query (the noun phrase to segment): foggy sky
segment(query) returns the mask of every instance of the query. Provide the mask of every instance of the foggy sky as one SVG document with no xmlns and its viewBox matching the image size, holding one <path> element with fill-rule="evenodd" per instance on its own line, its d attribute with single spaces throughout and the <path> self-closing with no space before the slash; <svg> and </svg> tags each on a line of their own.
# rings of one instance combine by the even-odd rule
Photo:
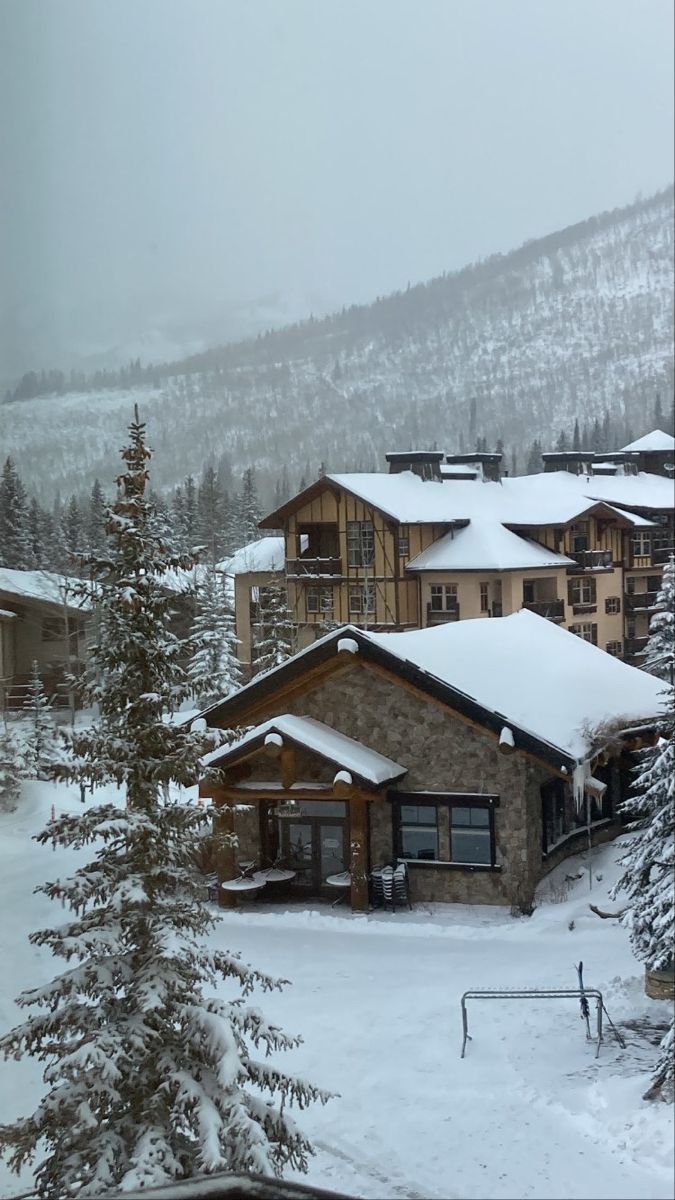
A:
<svg viewBox="0 0 675 1200">
<path fill-rule="evenodd" d="M 294 317 L 374 297 L 548 232 L 666 185 L 673 178 L 672 0 L 0 0 L 0 288 L 0 380 L 30 366 L 70 365 L 77 356 L 128 342 L 157 328 L 177 339 L 202 336 L 211 344 L 239 331 L 242 305 Z"/>
</svg>

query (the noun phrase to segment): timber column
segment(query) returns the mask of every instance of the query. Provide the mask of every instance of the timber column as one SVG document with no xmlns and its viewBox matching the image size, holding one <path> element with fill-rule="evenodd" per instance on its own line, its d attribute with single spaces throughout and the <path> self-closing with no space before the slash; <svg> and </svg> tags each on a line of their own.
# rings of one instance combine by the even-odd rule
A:
<svg viewBox="0 0 675 1200">
<path fill-rule="evenodd" d="M 351 901 L 353 911 L 367 911 L 368 907 L 368 829 L 367 800 L 353 796 L 349 801 L 350 843 Z"/>
<path fill-rule="evenodd" d="M 220 886 L 224 880 L 236 878 L 236 840 L 234 826 L 234 808 L 224 797 L 222 788 L 218 785 L 200 784 L 200 795 L 207 795 L 212 798 L 214 807 L 213 820 L 215 869 L 218 881 L 218 903 L 220 907 L 229 908 L 236 906 L 236 895 L 225 890 Z"/>
</svg>

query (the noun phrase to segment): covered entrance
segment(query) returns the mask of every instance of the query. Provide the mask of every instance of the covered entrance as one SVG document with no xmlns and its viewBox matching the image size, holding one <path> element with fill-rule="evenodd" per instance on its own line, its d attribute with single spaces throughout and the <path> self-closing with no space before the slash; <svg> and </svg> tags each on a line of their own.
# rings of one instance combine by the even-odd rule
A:
<svg viewBox="0 0 675 1200">
<path fill-rule="evenodd" d="M 306 801 L 298 804 L 298 815 L 277 815 L 280 855 L 285 864 L 297 873 L 292 886 L 314 895 L 326 892 L 325 880 L 330 876 L 349 869 L 349 823 L 346 801 Z"/>
<path fill-rule="evenodd" d="M 274 880 L 273 868 L 291 891 L 304 896 L 334 895 L 337 877 L 350 894 L 352 908 L 363 911 L 368 905 L 368 877 L 370 854 L 369 804 L 385 801 L 388 786 L 406 775 L 406 768 L 313 719 L 288 714 L 263 723 L 243 736 L 240 741 L 206 756 L 204 765 L 218 768 L 222 782 L 202 781 L 199 794 L 210 797 L 222 813 L 214 819 L 214 831 L 220 835 L 216 866 L 221 904 L 236 903 L 237 894 L 246 892 L 241 871 L 263 886 L 265 878 Z"/>
</svg>

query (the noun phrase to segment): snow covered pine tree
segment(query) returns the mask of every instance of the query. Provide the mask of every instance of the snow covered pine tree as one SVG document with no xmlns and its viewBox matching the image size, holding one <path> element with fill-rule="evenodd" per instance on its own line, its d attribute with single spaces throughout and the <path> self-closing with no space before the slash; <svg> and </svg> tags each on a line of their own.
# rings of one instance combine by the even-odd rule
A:
<svg viewBox="0 0 675 1200">
<path fill-rule="evenodd" d="M 305 1170 L 310 1144 L 284 1111 L 293 1101 L 301 1107 L 327 1094 L 255 1057 L 256 1046 L 268 1053 L 295 1046 L 300 1039 L 288 1036 L 242 999 L 256 985 L 272 990 L 281 983 L 245 966 L 236 955 L 204 946 L 216 919 L 202 901 L 192 868 L 196 834 L 207 814 L 197 805 L 161 802 L 162 784 L 192 785 L 198 774 L 202 744 L 186 726 L 168 722 L 164 715 L 176 710 L 188 691 L 178 658 L 180 643 L 167 628 L 166 596 L 159 583 L 165 570 L 189 564 L 171 555 L 156 532 L 145 493 L 150 452 L 136 411 L 116 502 L 108 514 L 108 554 L 88 563 L 100 612 L 100 636 L 92 657 L 100 682 L 90 682 L 87 700 L 98 702 L 100 715 L 91 727 L 72 735 L 73 764 L 64 766 L 63 777 L 96 784 L 115 780 L 126 796 L 126 809 L 107 803 L 52 821 L 37 839 L 60 847 L 81 848 L 98 842 L 95 856 L 70 877 L 45 884 L 41 890 L 73 911 L 69 922 L 30 935 L 33 945 L 47 946 L 69 966 L 48 985 L 22 993 L 18 1004 L 41 1010 L 0 1040 L 5 1056 L 20 1057 L 26 1053 L 46 1062 L 47 1092 L 32 1115 L 0 1128 L 0 1150 L 17 1172 L 45 1149 L 36 1171 L 37 1196 L 54 1200 L 73 1195 L 97 1195 L 118 1187 L 127 1191 L 215 1171 L 255 1171 L 280 1174 L 285 1164 Z M 203 994 L 220 979 L 236 986 L 237 998 L 223 1001 Z"/>
<path fill-rule="evenodd" d="M 23 712 L 27 725 L 24 753 L 25 776 L 40 780 L 48 779 L 56 758 L 60 757 L 60 744 L 51 715 L 51 705 L 45 692 L 37 661 L 34 661 L 26 699 L 23 705 Z"/>
<path fill-rule="evenodd" d="M 635 785 L 635 794 L 625 805 L 625 811 L 634 818 L 633 829 L 638 831 L 620 860 L 624 872 L 613 890 L 625 892 L 630 900 L 624 919 L 629 928 L 633 952 L 651 971 L 672 967 L 675 936 L 675 689 L 673 685 L 675 665 L 675 559 L 671 558 L 664 570 L 662 587 L 657 598 L 657 610 L 652 618 L 645 662 L 651 672 L 663 679 L 667 708 L 657 744 L 644 750 Z M 675 1050 L 674 1025 L 672 1021 L 662 1044 L 651 1086 L 645 1097 L 672 1101 L 675 1090 Z"/>
<path fill-rule="evenodd" d="M 224 576 L 215 569 L 215 564 L 210 564 L 201 576 L 197 591 L 197 612 L 190 639 L 192 654 L 188 669 L 189 682 L 198 704 L 203 708 L 229 695 L 240 686 L 242 678 L 241 667 L 236 653 L 237 639 L 235 634 L 232 604 L 227 593 Z"/>
<path fill-rule="evenodd" d="M 282 584 L 272 584 L 259 589 L 258 615 L 254 628 L 253 667 L 256 674 L 281 664 L 295 652 L 296 632 L 292 615 L 288 605 L 287 591 Z"/>
</svg>

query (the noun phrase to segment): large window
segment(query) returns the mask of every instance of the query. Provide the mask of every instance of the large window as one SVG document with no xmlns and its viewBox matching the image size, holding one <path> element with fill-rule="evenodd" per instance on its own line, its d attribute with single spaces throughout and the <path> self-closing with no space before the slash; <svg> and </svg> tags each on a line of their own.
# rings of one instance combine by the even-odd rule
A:
<svg viewBox="0 0 675 1200">
<path fill-rule="evenodd" d="M 398 856 L 412 862 L 430 861 L 468 867 L 494 867 L 496 851 L 495 846 L 494 811 L 499 799 L 495 796 L 477 796 L 460 793 L 406 793 L 405 798 L 394 802 L 394 815 L 395 851 Z M 419 795 L 419 803 L 409 802 Z"/>
<path fill-rule="evenodd" d="M 571 525 L 570 533 L 573 553 L 581 553 L 589 550 L 589 522 L 586 520 Z"/>
<path fill-rule="evenodd" d="M 596 605 L 596 580 L 591 576 L 579 576 L 569 581 L 569 599 L 571 604 L 575 607 L 592 607 Z"/>
<path fill-rule="evenodd" d="M 332 613 L 334 609 L 334 599 L 333 588 L 329 586 L 311 586 L 306 589 L 307 613 Z"/>
<path fill-rule="evenodd" d="M 362 586 L 349 588 L 349 613 L 357 615 L 361 614 L 368 615 L 375 615 L 375 588 L 374 584 L 367 583 Z"/>
<path fill-rule="evenodd" d="M 446 585 L 431 585 L 430 592 L 430 606 L 433 611 L 448 611 L 457 608 L 457 584 L 448 584 Z"/>
<path fill-rule="evenodd" d="M 593 623 L 580 623 L 570 625 L 570 632 L 594 645 L 597 645 L 597 624 Z"/>
<path fill-rule="evenodd" d="M 651 533 L 646 531 L 634 531 L 632 538 L 632 551 L 634 556 L 651 556 Z"/>
<path fill-rule="evenodd" d="M 361 567 L 373 565 L 375 556 L 374 547 L 374 530 L 373 523 L 369 521 L 353 521 L 347 523 L 347 535 L 348 565 L 352 567 Z"/>
</svg>

